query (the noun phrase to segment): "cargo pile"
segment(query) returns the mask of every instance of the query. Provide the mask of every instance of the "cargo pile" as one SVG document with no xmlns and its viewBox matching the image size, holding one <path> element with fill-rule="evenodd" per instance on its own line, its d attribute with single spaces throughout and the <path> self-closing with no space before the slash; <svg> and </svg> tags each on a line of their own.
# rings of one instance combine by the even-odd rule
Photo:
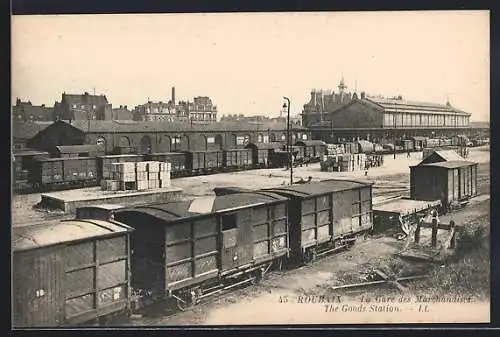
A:
<svg viewBox="0 0 500 337">
<path fill-rule="evenodd" d="M 140 162 L 128 162 L 112 163 L 111 179 L 103 180 L 101 188 L 106 191 L 129 190 L 143 190 L 163 188 L 167 187 L 171 185 L 170 175 L 171 171 L 171 163 L 154 161 L 144 161 Z"/>
<path fill-rule="evenodd" d="M 338 155 L 346 153 L 345 149 L 343 144 L 326 144 L 326 154 L 329 155 Z"/>
<path fill-rule="evenodd" d="M 367 157 L 366 154 L 345 154 L 341 155 L 332 155 L 334 156 L 327 155 L 325 160 L 321 163 L 321 170 L 328 172 L 346 172 L 362 170 L 366 169 L 366 161 Z"/>
</svg>

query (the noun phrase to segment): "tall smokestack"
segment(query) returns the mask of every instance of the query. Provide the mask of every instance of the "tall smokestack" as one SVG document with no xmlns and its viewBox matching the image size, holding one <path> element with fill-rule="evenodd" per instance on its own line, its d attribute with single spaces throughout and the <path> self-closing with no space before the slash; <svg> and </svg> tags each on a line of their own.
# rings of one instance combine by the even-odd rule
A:
<svg viewBox="0 0 500 337">
<path fill-rule="evenodd" d="M 176 105 L 175 98 L 175 87 L 172 87 L 172 92 L 171 97 L 172 105 L 176 106 L 174 105 Z"/>
</svg>

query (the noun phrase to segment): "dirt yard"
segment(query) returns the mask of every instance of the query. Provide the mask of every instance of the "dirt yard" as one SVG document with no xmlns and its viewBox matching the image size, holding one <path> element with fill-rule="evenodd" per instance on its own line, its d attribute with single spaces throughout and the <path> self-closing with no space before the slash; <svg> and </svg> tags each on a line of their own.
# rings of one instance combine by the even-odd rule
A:
<svg viewBox="0 0 500 337">
<path fill-rule="evenodd" d="M 270 273 L 261 284 L 240 289 L 198 306 L 187 312 L 176 312 L 160 303 L 148 309 L 140 319 L 122 318 L 112 321 L 113 325 L 125 326 L 158 325 L 210 324 L 279 324 L 302 323 L 340 323 L 359 322 L 363 320 L 359 315 L 336 314 L 328 313 L 324 304 L 303 304 L 299 301 L 305 296 L 312 298 L 317 294 L 331 293 L 328 289 L 345 281 L 344 276 L 350 274 L 359 275 L 367 265 L 375 265 L 401 249 L 403 242 L 391 236 L 379 236 L 356 242 L 350 250 L 326 257 L 311 265 L 292 270 Z M 421 159 L 421 154 L 414 154 L 408 159 L 404 154 L 393 160 L 392 155 L 386 156 L 383 167 L 370 169 L 368 176 L 364 176 L 364 172 L 332 173 L 320 172 L 319 164 L 294 169 L 294 179 L 306 179 L 310 176 L 315 180 L 334 178 L 370 181 L 374 183 L 374 196 L 380 198 L 392 193 L 403 194 L 409 190 L 409 171 L 408 166 L 417 164 Z M 270 187 L 288 183 L 289 171 L 282 169 L 264 169 L 197 177 L 176 179 L 172 181 L 173 186 L 182 188 L 186 198 L 213 194 L 213 187 L 223 187 L 234 186 L 252 188 Z M 478 190 L 481 195 L 466 208 L 441 219 L 445 223 L 452 218 L 459 224 L 463 224 L 480 219 L 482 226 L 489 226 L 490 154 L 488 149 L 471 149 L 469 160 L 479 162 L 478 175 Z M 32 207 L 40 200 L 40 194 L 14 196 L 12 206 L 13 226 L 20 226 L 38 222 L 56 221 L 74 216 L 35 211 Z M 474 320 L 474 313 L 483 313 L 484 305 L 476 310 L 469 306 L 469 319 Z M 394 293 L 394 289 L 388 289 L 384 294 L 388 296 Z M 382 321 L 390 316 L 386 314 L 379 317 Z M 373 321 L 375 316 L 369 316 L 367 320 Z M 292 302 L 297 305 L 285 305 Z"/>
<path fill-rule="evenodd" d="M 311 265 L 292 270 L 271 272 L 261 284 L 240 289 L 226 294 L 205 304 L 201 304 L 186 312 L 178 312 L 162 304 L 155 305 L 142 313 L 144 317 L 135 319 L 125 318 L 112 321 L 112 325 L 126 326 L 192 325 L 297 324 L 320 323 L 326 324 L 347 323 L 351 320 L 359 323 L 360 315 L 336 319 L 335 315 L 323 311 L 324 306 L 305 302 L 319 296 L 328 296 L 332 298 L 340 294 L 331 291 L 332 286 L 342 284 L 345 276 L 351 274 L 360 275 L 370 266 L 379 266 L 380 262 L 400 250 L 404 243 L 392 237 L 381 236 L 357 242 L 350 250 L 328 256 Z M 482 226 L 489 226 L 489 199 L 481 200 L 467 208 L 442 218 L 443 223 L 453 218 L 459 223 L 467 223 L 482 216 Z M 371 294 L 378 296 L 394 296 L 398 295 L 393 288 L 381 288 L 382 292 L 378 291 L 371 293 L 363 288 L 361 293 L 367 297 Z M 346 296 L 342 294 L 344 302 L 349 303 L 348 299 L 360 295 L 360 292 Z M 481 303 L 489 300 L 479 296 L 475 300 Z M 284 299 L 288 299 L 290 305 L 283 304 Z M 388 319 L 387 315 L 381 319 Z M 474 315 L 469 316 L 474 320 Z"/>
</svg>

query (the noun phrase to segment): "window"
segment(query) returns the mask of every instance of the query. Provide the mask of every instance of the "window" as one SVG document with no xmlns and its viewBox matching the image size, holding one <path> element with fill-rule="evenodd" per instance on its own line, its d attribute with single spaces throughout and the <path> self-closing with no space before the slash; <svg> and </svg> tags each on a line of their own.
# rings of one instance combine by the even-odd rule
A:
<svg viewBox="0 0 500 337">
<path fill-rule="evenodd" d="M 99 137 L 98 139 L 97 137 L 96 143 L 97 145 L 101 145 L 105 144 L 105 138 L 101 137 Z"/>
<path fill-rule="evenodd" d="M 302 136 L 302 140 L 307 140 L 308 139 L 307 134 L 303 134 Z"/>
<path fill-rule="evenodd" d="M 234 229 L 237 227 L 237 219 L 236 214 L 228 214 L 222 216 L 222 230 L 224 231 Z"/>
<path fill-rule="evenodd" d="M 95 109 L 96 109 L 96 105 L 93 105 L 92 108 Z"/>
<path fill-rule="evenodd" d="M 245 137 L 243 136 L 237 136 L 236 139 L 236 144 L 239 145 L 244 145 L 245 143 Z"/>
<path fill-rule="evenodd" d="M 281 140 L 285 140 L 286 139 L 286 135 L 284 134 L 281 135 Z"/>
<path fill-rule="evenodd" d="M 180 144 L 180 138 L 178 137 L 174 137 L 171 139 L 171 143 L 174 144 Z"/>
<path fill-rule="evenodd" d="M 85 105 L 81 105 L 81 109 L 85 109 L 87 107 Z"/>
<path fill-rule="evenodd" d="M 257 138 L 257 142 L 261 143 L 263 140 L 263 135 L 262 134 L 258 134 Z"/>
<path fill-rule="evenodd" d="M 76 103 L 75 105 L 74 103 L 72 106 L 73 109 L 76 109 L 77 107 Z"/>
<path fill-rule="evenodd" d="M 211 144 L 215 143 L 215 137 L 207 137 L 207 144 Z"/>
</svg>

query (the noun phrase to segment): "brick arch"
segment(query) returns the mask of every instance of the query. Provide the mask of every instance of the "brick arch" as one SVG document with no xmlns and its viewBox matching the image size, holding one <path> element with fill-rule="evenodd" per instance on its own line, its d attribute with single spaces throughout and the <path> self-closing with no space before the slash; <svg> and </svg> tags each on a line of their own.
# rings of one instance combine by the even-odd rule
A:
<svg viewBox="0 0 500 337">
<path fill-rule="evenodd" d="M 118 141 L 118 147 L 127 147 L 131 146 L 131 142 L 129 138 L 130 137 L 125 136 L 121 136 Z"/>
<path fill-rule="evenodd" d="M 158 151 L 161 152 L 170 152 L 171 150 L 172 144 L 172 140 L 170 136 L 168 135 L 161 135 L 159 138 Z"/>
<path fill-rule="evenodd" d="M 219 151 L 220 150 L 224 149 L 224 138 L 221 134 L 217 134 L 216 136 L 215 134 L 215 144 L 219 147 Z"/>
<path fill-rule="evenodd" d="M 147 135 L 144 135 L 140 140 L 140 153 L 147 153 L 152 151 L 152 148 L 153 144 L 151 136 Z"/>
</svg>

